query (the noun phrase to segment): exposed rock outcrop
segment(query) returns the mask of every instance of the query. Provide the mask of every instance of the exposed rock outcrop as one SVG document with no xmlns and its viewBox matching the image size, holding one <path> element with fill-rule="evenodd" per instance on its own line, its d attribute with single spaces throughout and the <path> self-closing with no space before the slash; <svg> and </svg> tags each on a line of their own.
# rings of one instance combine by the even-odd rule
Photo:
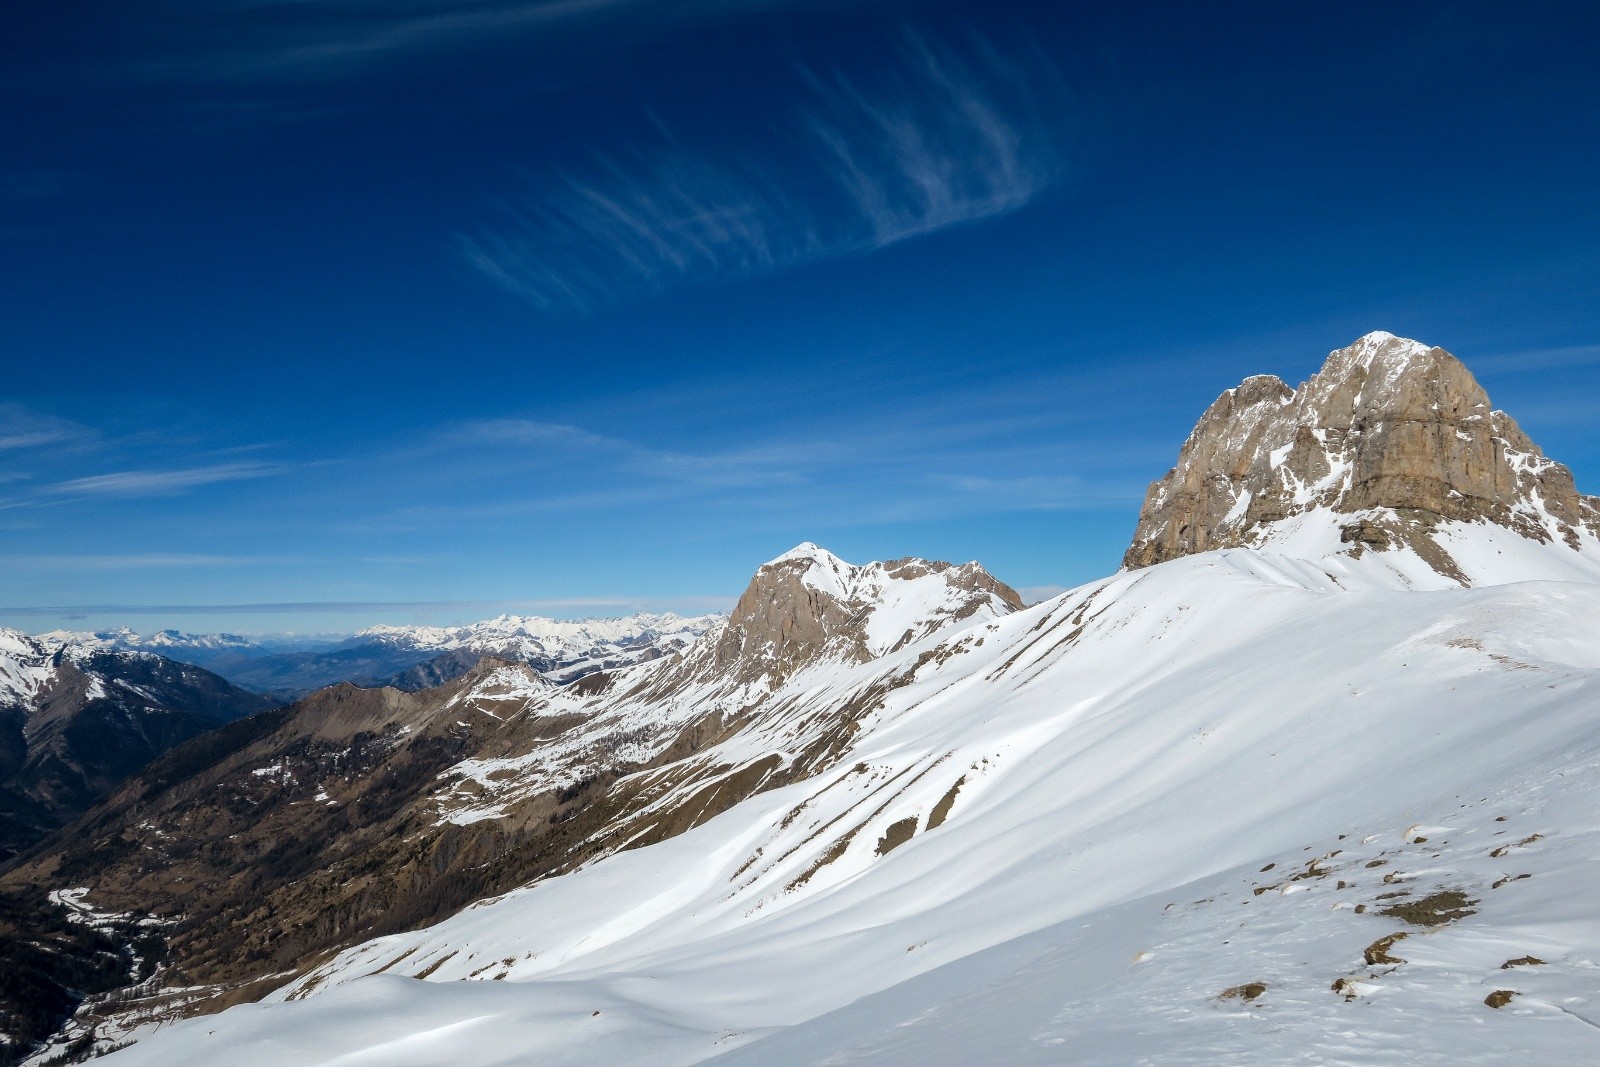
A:
<svg viewBox="0 0 1600 1067">
<path fill-rule="evenodd" d="M 978 616 L 999 617 L 1024 606 L 1019 595 L 975 562 L 957 565 L 911 557 L 854 567 L 808 541 L 760 568 L 736 605 L 716 643 L 713 663 L 718 671 L 770 671 L 781 676 L 823 655 L 862 662 L 931 634 L 949 624 Z"/>
<path fill-rule="evenodd" d="M 1461 361 L 1442 349 L 1377 331 L 1330 355 L 1321 370 L 1295 390 L 1271 375 L 1252 377 L 1222 395 L 1204 414 L 1180 451 L 1177 465 L 1149 489 L 1124 566 L 1136 568 L 1211 549 L 1267 545 L 1283 521 L 1321 511 L 1339 517 L 1339 541 L 1347 555 L 1409 547 L 1438 573 L 1465 580 L 1448 550 L 1431 534 L 1440 522 L 1489 523 L 1536 542 L 1561 543 L 1576 551 L 1600 534 L 1600 500 L 1578 494 L 1568 468 L 1546 457 L 1508 414 L 1492 409 L 1486 393 Z"/>
</svg>

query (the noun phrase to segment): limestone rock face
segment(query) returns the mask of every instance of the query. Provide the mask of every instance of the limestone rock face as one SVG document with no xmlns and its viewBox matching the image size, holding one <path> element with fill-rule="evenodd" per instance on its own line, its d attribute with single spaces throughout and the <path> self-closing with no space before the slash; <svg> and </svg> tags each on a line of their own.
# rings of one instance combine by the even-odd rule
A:
<svg viewBox="0 0 1600 1067">
<path fill-rule="evenodd" d="M 803 664 L 826 656 L 860 663 L 928 635 L 955 621 L 1005 615 L 1024 606 L 1018 594 L 974 562 L 958 565 L 912 558 L 855 566 L 808 542 L 761 567 L 736 605 L 715 644 L 714 660 L 717 671 L 768 671 L 781 676 Z"/>
<path fill-rule="evenodd" d="M 1295 390 L 1273 376 L 1251 377 L 1213 402 L 1183 445 L 1175 468 L 1149 488 L 1125 567 L 1136 568 L 1211 549 L 1261 545 L 1281 521 L 1320 509 L 1343 517 L 1340 536 L 1352 555 L 1404 546 L 1412 548 L 1438 572 L 1452 576 L 1453 563 L 1429 536 L 1440 521 L 1494 524 L 1534 541 L 1580 547 L 1586 536 L 1600 535 L 1600 500 L 1577 493 L 1570 470 L 1546 457 L 1507 414 L 1492 409 L 1486 393 L 1460 361 L 1442 349 L 1376 331 L 1331 354 L 1321 370 Z"/>
</svg>

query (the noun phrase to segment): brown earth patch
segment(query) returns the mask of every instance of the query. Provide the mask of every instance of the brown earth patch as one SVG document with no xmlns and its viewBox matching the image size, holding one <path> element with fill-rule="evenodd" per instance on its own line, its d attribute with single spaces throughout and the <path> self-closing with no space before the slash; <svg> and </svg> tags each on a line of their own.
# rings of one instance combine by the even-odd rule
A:
<svg viewBox="0 0 1600 1067">
<path fill-rule="evenodd" d="M 1221 1000 L 1239 999 L 1245 1002 L 1250 1002 L 1264 994 L 1267 988 L 1266 984 L 1259 982 L 1253 982 L 1235 986 L 1223 991 L 1217 998 Z"/>
<path fill-rule="evenodd" d="M 927 829 L 931 830 L 940 826 L 944 823 L 953 807 L 961 788 L 965 781 L 964 774 L 952 786 L 933 808 L 928 820 Z"/>
<path fill-rule="evenodd" d="M 1406 960 L 1390 955 L 1389 951 L 1397 942 L 1406 938 L 1408 934 L 1402 931 L 1391 934 L 1377 940 L 1367 947 L 1363 953 L 1364 961 L 1370 966 L 1397 964 L 1404 964 Z"/>
<path fill-rule="evenodd" d="M 1456 890 L 1444 890 L 1422 898 L 1392 905 L 1381 909 L 1381 913 L 1415 925 L 1430 927 L 1442 926 L 1475 913 L 1476 900 L 1469 899 L 1464 893 Z"/>
<path fill-rule="evenodd" d="M 798 889 L 808 882 L 816 873 L 842 856 L 861 827 L 857 827 L 838 840 L 831 846 L 806 870 L 788 884 L 786 891 Z"/>
<path fill-rule="evenodd" d="M 885 855 L 911 839 L 915 833 L 917 826 L 917 817 L 911 816 L 897 821 L 891 824 L 878 842 L 876 848 L 876 854 L 880 856 Z"/>
</svg>

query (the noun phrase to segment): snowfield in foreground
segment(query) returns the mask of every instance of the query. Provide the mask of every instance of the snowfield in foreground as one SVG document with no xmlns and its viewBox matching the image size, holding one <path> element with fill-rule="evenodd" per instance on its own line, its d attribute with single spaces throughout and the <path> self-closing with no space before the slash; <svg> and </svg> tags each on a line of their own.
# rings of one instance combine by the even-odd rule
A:
<svg viewBox="0 0 1600 1067">
<path fill-rule="evenodd" d="M 1391 569 L 1373 567 L 1362 588 L 1314 563 L 1242 548 L 1192 556 L 1094 583 L 1003 619 L 954 626 L 864 664 L 820 663 L 791 676 L 772 702 L 837 707 L 887 678 L 908 676 L 861 719 L 847 757 L 816 776 L 752 797 L 692 831 L 474 906 L 431 928 L 351 948 L 266 1001 L 145 1033 L 115 1064 L 409 1065 L 771 1063 L 1600 1062 L 1600 586 L 1574 580 L 1417 591 Z"/>
</svg>

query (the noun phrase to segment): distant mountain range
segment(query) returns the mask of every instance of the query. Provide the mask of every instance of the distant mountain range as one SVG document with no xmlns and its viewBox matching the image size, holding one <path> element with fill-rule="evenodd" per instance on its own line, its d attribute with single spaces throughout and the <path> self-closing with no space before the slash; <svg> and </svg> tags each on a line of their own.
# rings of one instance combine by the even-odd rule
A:
<svg viewBox="0 0 1600 1067">
<path fill-rule="evenodd" d="M 257 639 L 228 634 L 190 634 L 168 629 L 144 636 L 126 628 L 89 632 L 57 631 L 39 636 L 46 643 L 117 650 L 146 650 L 205 668 L 241 687 L 286 702 L 325 686 L 347 681 L 365 688 L 391 686 L 411 692 L 458 678 L 485 655 L 526 664 L 560 682 L 646 660 L 674 651 L 722 621 L 717 614 L 687 618 L 668 613 L 642 613 L 620 618 L 569 621 L 509 615 L 458 627 L 381 625 L 367 628 L 344 640 Z"/>
</svg>

